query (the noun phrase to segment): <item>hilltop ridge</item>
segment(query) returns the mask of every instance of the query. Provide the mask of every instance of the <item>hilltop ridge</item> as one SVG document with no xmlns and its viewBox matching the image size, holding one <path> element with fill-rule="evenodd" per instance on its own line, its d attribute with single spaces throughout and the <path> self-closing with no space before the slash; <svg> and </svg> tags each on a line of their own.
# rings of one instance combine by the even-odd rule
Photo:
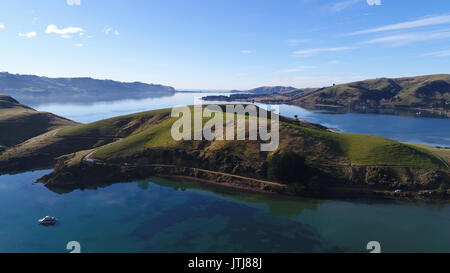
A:
<svg viewBox="0 0 450 273">
<path fill-rule="evenodd" d="M 273 92 L 253 94 L 233 94 L 229 96 L 210 96 L 204 97 L 204 100 L 235 101 L 252 101 L 266 103 L 279 103 L 306 106 L 311 105 L 358 108 L 364 107 L 383 108 L 409 108 L 446 111 L 450 111 L 450 74 L 438 74 L 434 75 L 429 75 L 412 77 L 394 78 L 380 78 L 335 85 L 326 87 L 318 88 L 297 89 L 283 92 Z"/>
<path fill-rule="evenodd" d="M 20 103 L 15 99 L 10 96 L 0 94 L 0 152 L 7 147 L 13 146 L 34 137 L 49 131 L 62 127 L 76 125 L 77 123 L 62 117 L 50 113 L 37 111 L 34 109 Z"/>
<path fill-rule="evenodd" d="M 12 74 L 7 72 L 0 72 L 0 91 L 14 97 L 20 101 L 27 104 L 33 104 L 55 102 L 81 102 L 108 101 L 126 99 L 135 99 L 171 95 L 175 94 L 175 88 L 158 84 L 148 84 L 140 82 L 122 82 L 110 80 L 100 80 L 87 77 L 67 78 L 54 78 L 29 75 Z"/>
<path fill-rule="evenodd" d="M 29 115 L 40 115 L 37 111 L 17 103 L 12 97 L 1 96 L 3 102 L 13 107 L 0 110 L 12 112 L 10 122 L 22 122 L 21 128 L 39 128 L 43 133 L 25 137 L 23 142 L 5 147 L 0 152 L 0 174 L 42 168 L 54 168 L 54 172 L 38 180 L 51 189 L 62 189 L 68 191 L 99 186 L 116 182 L 153 176 L 175 176 L 188 177 L 205 182 L 251 190 L 309 196 L 338 196 L 389 195 L 395 188 L 405 189 L 405 197 L 414 197 L 422 190 L 436 189 L 441 186 L 448 187 L 450 182 L 447 151 L 431 149 L 427 146 L 406 144 L 376 136 L 333 132 L 320 125 L 279 115 L 279 146 L 273 151 L 260 151 L 261 140 L 188 140 L 176 141 L 171 136 L 171 127 L 177 119 L 171 116 L 172 109 L 160 109 L 111 118 L 87 124 L 77 124 L 67 120 L 61 123 L 38 123 L 22 117 Z M 257 117 L 258 122 L 268 122 L 266 118 Z M 11 124 L 0 122 L 0 128 Z M 203 117 L 203 125 L 211 119 Z M 249 123 L 249 116 L 245 115 L 245 122 Z M 56 119 L 62 119 L 47 113 Z"/>
</svg>

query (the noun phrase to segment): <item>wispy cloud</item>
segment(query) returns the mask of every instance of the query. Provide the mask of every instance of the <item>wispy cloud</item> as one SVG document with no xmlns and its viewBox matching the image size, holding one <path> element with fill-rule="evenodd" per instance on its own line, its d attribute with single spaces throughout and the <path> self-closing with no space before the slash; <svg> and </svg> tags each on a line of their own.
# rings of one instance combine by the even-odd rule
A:
<svg viewBox="0 0 450 273">
<path fill-rule="evenodd" d="M 344 0 L 346 1 L 342 1 L 335 3 L 334 4 L 330 6 L 330 10 L 334 12 L 339 12 L 354 5 L 359 3 L 363 1 L 364 0 Z"/>
<path fill-rule="evenodd" d="M 288 39 L 290 40 L 286 40 L 286 43 L 292 46 L 294 46 L 305 43 L 309 41 L 309 39 Z"/>
<path fill-rule="evenodd" d="M 346 35 L 356 35 L 374 33 L 382 32 L 387 31 L 399 30 L 415 28 L 427 26 L 437 25 L 448 24 L 450 23 L 450 15 L 442 15 L 438 16 L 434 16 L 417 20 L 404 22 L 395 24 L 388 25 L 380 27 L 363 30 L 350 33 Z"/>
<path fill-rule="evenodd" d="M 310 49 L 300 50 L 294 52 L 294 56 L 303 57 L 307 57 L 316 55 L 323 52 L 329 52 L 346 51 L 351 50 L 357 48 L 355 47 L 330 47 L 328 48 L 314 48 Z"/>
<path fill-rule="evenodd" d="M 250 54 L 254 52 L 251 50 L 241 50 L 240 53 L 245 54 Z"/>
<path fill-rule="evenodd" d="M 103 32 L 107 35 L 111 34 L 111 33 L 117 36 L 121 34 L 119 32 L 118 30 L 111 27 L 107 25 L 107 26 L 104 27 Z"/>
<path fill-rule="evenodd" d="M 82 43 L 77 43 L 73 45 L 76 47 L 82 47 L 85 45 Z"/>
<path fill-rule="evenodd" d="M 37 36 L 37 33 L 35 32 L 29 32 L 25 33 L 18 33 L 18 35 L 19 37 L 32 38 Z"/>
<path fill-rule="evenodd" d="M 5 25 L 1 23 L 0 24 L 0 29 L 4 29 L 5 27 Z"/>
<path fill-rule="evenodd" d="M 386 36 L 365 41 L 364 41 L 359 44 L 385 44 L 389 46 L 402 46 L 410 44 L 416 42 L 433 40 L 450 38 L 450 30 L 443 30 L 445 31 L 429 32 L 420 32 L 404 34 Z"/>
<path fill-rule="evenodd" d="M 424 54 L 423 56 L 427 56 L 440 57 L 449 57 L 450 55 L 450 48 L 449 50 L 445 50 L 432 52 Z"/>
<path fill-rule="evenodd" d="M 66 0 L 66 3 L 70 6 L 80 6 L 81 4 L 81 0 Z"/>
<path fill-rule="evenodd" d="M 277 74 L 284 73 L 290 73 L 299 72 L 312 69 L 316 69 L 317 68 L 316 66 L 312 66 L 304 65 L 305 66 L 300 66 L 288 69 L 285 69 L 274 72 Z"/>
<path fill-rule="evenodd" d="M 48 34 L 54 33 L 55 34 L 61 35 L 61 37 L 66 38 L 70 38 L 70 34 L 77 34 L 82 35 L 84 31 L 82 28 L 76 27 L 69 27 L 61 29 L 54 25 L 49 25 L 46 29 L 45 33 L 46 32 Z"/>
<path fill-rule="evenodd" d="M 375 6 L 373 5 L 380 6 L 382 4 L 381 1 L 382 0 L 367 0 L 367 4 L 371 6 Z"/>
</svg>

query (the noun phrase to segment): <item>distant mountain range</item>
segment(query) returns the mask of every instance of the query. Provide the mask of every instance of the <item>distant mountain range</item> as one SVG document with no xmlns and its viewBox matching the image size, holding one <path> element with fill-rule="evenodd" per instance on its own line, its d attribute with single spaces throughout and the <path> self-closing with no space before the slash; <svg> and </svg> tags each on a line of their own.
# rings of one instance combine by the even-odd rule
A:
<svg viewBox="0 0 450 273">
<path fill-rule="evenodd" d="M 298 105 L 320 105 L 340 107 L 348 107 L 403 108 L 412 108 L 435 109 L 448 111 L 450 108 L 450 74 L 440 74 L 436 75 L 431 75 L 400 78 L 380 78 L 330 86 L 322 88 L 293 89 L 290 87 L 268 87 L 256 88 L 257 92 L 248 92 L 245 94 L 233 94 L 229 96 L 208 96 L 203 99 L 208 100 L 235 101 L 251 101 L 269 103 L 284 103 Z"/>
<path fill-rule="evenodd" d="M 235 93 L 240 93 L 259 94 L 267 94 L 282 93 L 292 91 L 298 89 L 294 87 L 276 86 L 262 86 L 264 87 L 260 87 L 248 90 L 243 91 L 239 90 L 233 90 L 230 92 Z"/>
<path fill-rule="evenodd" d="M 11 74 L 3 71 L 0 75 L 0 94 L 6 94 L 12 96 L 23 103 L 32 105 L 49 102 L 81 102 L 108 101 L 126 99 L 137 99 L 151 97 L 157 97 L 175 94 L 175 88 L 157 84 L 147 84 L 139 82 L 128 83 L 109 80 L 101 80 L 89 78 L 55 78 L 41 77 L 33 75 L 27 75 Z"/>
</svg>

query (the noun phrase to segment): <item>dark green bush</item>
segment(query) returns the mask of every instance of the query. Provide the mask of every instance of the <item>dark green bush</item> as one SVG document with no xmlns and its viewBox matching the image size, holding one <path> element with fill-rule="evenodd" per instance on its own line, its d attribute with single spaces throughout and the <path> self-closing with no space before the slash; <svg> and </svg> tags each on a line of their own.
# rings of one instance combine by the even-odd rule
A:
<svg viewBox="0 0 450 273">
<path fill-rule="evenodd" d="M 291 152 L 280 153 L 278 152 L 272 156 L 268 163 L 268 170 L 267 168 L 268 177 L 275 180 L 286 183 L 301 182 L 310 175 L 310 171 L 305 162 L 303 157 L 297 153 Z"/>
</svg>

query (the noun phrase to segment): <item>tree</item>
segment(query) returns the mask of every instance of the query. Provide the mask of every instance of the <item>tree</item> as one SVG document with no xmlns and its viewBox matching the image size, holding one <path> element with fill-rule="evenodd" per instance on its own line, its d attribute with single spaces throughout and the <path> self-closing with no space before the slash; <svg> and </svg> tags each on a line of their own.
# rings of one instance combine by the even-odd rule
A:
<svg viewBox="0 0 450 273">
<path fill-rule="evenodd" d="M 303 182 L 310 174 L 310 169 L 306 165 L 303 157 L 293 152 L 280 153 L 274 154 L 270 160 L 268 165 L 268 176 L 281 182 L 289 183 L 296 182 Z"/>
</svg>

